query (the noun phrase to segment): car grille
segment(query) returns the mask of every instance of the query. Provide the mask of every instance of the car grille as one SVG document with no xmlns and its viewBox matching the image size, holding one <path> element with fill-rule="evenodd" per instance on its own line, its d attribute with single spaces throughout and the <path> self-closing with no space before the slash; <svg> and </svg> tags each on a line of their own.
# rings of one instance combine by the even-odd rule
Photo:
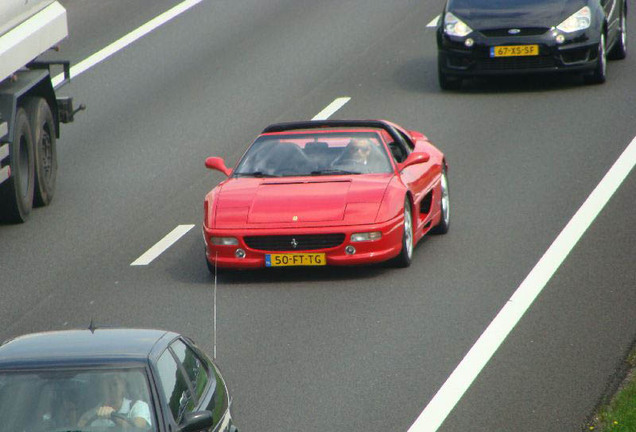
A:
<svg viewBox="0 0 636 432">
<path fill-rule="evenodd" d="M 523 69 L 535 69 L 555 67 L 555 63 L 553 57 L 532 56 L 534 57 L 513 57 L 507 58 L 487 59 L 479 61 L 476 66 L 477 70 L 488 71 Z"/>
<path fill-rule="evenodd" d="M 273 251 L 288 251 L 311 250 L 331 248 L 341 245 L 345 239 L 345 234 L 340 233 L 336 234 L 297 235 L 263 236 L 250 236 L 243 238 L 248 247 L 256 250 Z"/>
<path fill-rule="evenodd" d="M 538 27 L 536 28 L 519 28 L 520 32 L 516 34 L 510 34 L 509 32 L 510 28 L 489 29 L 485 30 L 480 30 L 480 33 L 487 37 L 499 37 L 522 36 L 532 36 L 541 35 L 549 31 L 549 28 Z"/>
</svg>

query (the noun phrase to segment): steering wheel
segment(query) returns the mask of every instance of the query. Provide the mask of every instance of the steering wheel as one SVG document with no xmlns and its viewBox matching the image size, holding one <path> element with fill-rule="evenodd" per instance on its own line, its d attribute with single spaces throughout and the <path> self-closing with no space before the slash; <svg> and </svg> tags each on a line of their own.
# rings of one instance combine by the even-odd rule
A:
<svg viewBox="0 0 636 432">
<path fill-rule="evenodd" d="M 92 415 L 86 422 L 86 425 L 91 425 L 94 421 L 99 419 L 108 420 L 112 420 L 117 419 L 121 420 L 125 422 L 130 426 L 137 428 L 137 427 L 133 421 L 133 419 L 129 418 L 125 415 L 117 412 L 112 412 L 110 417 L 101 417 L 96 414 Z"/>
<path fill-rule="evenodd" d="M 110 415 L 112 419 L 118 419 L 123 421 L 136 428 L 137 427 L 132 418 L 130 418 L 123 414 L 114 412 Z"/>
</svg>

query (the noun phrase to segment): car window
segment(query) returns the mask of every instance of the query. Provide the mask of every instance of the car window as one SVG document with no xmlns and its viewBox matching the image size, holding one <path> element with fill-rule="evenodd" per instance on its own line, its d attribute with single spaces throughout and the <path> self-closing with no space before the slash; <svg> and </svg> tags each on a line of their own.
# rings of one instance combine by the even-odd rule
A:
<svg viewBox="0 0 636 432">
<path fill-rule="evenodd" d="M 392 172 L 392 166 L 377 132 L 337 132 L 305 133 L 261 136 L 250 147 L 239 163 L 233 174 L 237 177 L 245 176 L 262 177 L 309 176 L 317 176 L 349 174 L 371 174 Z"/>
<path fill-rule="evenodd" d="M 180 340 L 177 340 L 173 342 L 171 346 L 178 360 L 185 370 L 191 386 L 194 390 L 197 400 L 199 400 L 208 382 L 208 373 L 206 370 L 204 365 L 193 350 L 188 347 Z"/>
<path fill-rule="evenodd" d="M 166 350 L 160 357 L 157 362 L 157 370 L 165 398 L 176 423 L 180 423 L 185 413 L 194 410 L 195 404 L 187 379 L 181 371 L 175 358 L 170 350 Z"/>
<path fill-rule="evenodd" d="M 403 143 L 399 141 L 393 141 L 389 142 L 388 146 L 391 152 L 391 155 L 396 163 L 404 162 L 408 156 L 409 153 Z"/>
<path fill-rule="evenodd" d="M 147 432 L 156 430 L 156 420 L 150 397 L 147 375 L 143 369 L 88 369 L 84 368 L 80 370 L 61 369 L 7 372 L 0 372 L 0 432 L 30 431 L 75 430 L 82 428 L 106 427 L 109 431 L 120 432 L 123 428 L 110 419 L 98 419 L 94 413 L 97 408 L 106 405 L 115 407 L 120 415 L 133 419 L 141 418 L 145 421 L 146 427 L 138 430 Z"/>
<path fill-rule="evenodd" d="M 398 130 L 398 132 L 403 139 L 406 146 L 407 153 L 410 153 L 414 149 L 414 145 L 410 137 L 402 132 L 401 130 Z"/>
<path fill-rule="evenodd" d="M 401 139 L 395 141 L 391 135 L 387 131 L 382 131 L 382 135 L 384 139 L 387 143 L 387 147 L 389 148 L 392 159 L 397 163 L 403 162 L 407 158 L 411 151 L 410 145 L 412 145 L 412 142 L 402 134 L 402 132 L 398 130 L 395 132 L 399 133 Z"/>
</svg>

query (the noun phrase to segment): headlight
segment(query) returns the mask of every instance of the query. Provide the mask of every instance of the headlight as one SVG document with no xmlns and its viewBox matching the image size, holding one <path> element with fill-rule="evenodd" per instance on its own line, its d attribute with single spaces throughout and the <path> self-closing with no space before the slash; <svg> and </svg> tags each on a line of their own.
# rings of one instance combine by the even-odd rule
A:
<svg viewBox="0 0 636 432">
<path fill-rule="evenodd" d="M 231 237 L 211 237 L 211 240 L 214 245 L 221 246 L 229 246 L 238 245 L 238 242 L 237 238 Z"/>
<path fill-rule="evenodd" d="M 591 9 L 587 6 L 585 6 L 562 22 L 562 23 L 557 26 L 557 30 L 558 29 L 565 33 L 571 33 L 577 31 L 586 29 L 590 27 L 591 23 Z"/>
<path fill-rule="evenodd" d="M 382 236 L 381 232 L 368 232 L 366 233 L 355 233 L 351 235 L 351 242 L 355 242 L 372 241 L 380 239 Z"/>
<path fill-rule="evenodd" d="M 444 18 L 444 29 L 445 33 L 452 36 L 456 36 L 463 37 L 469 34 L 473 31 L 471 28 L 458 18 L 451 12 L 447 12 Z"/>
</svg>

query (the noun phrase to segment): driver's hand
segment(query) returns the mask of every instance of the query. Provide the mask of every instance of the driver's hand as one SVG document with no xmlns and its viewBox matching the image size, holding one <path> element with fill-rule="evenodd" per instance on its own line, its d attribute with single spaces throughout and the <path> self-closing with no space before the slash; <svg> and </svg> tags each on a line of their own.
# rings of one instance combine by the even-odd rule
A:
<svg viewBox="0 0 636 432">
<path fill-rule="evenodd" d="M 99 417 L 104 418 L 109 418 L 111 415 L 115 410 L 115 409 L 109 406 L 102 406 L 97 409 L 96 415 Z"/>
</svg>

